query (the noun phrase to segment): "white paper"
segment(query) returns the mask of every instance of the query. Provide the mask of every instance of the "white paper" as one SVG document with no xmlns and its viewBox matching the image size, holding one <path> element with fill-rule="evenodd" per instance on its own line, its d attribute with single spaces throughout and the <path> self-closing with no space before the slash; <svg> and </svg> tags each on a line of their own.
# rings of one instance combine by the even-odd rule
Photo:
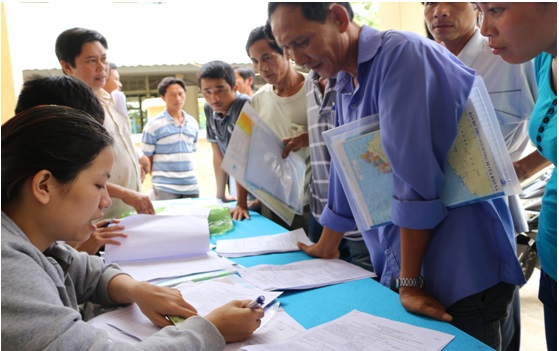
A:
<svg viewBox="0 0 559 351">
<path fill-rule="evenodd" d="M 264 254 L 278 252 L 283 252 L 298 251 L 297 240 L 308 245 L 312 244 L 302 228 L 299 229 L 279 234 L 247 238 L 226 240 L 217 240 L 216 252 L 222 256 L 227 257 L 240 257 Z"/>
<path fill-rule="evenodd" d="M 152 261 L 139 261 L 119 262 L 118 264 L 121 269 L 135 279 L 141 281 L 148 281 L 156 279 L 180 277 L 196 273 L 209 272 L 221 270 L 235 271 L 234 262 L 219 256 L 213 252 L 209 251 L 195 257 L 187 257 L 171 258 Z"/>
<path fill-rule="evenodd" d="M 288 340 L 307 330 L 302 326 L 281 308 L 280 308 L 269 322 L 260 329 L 259 329 L 248 339 L 242 342 L 227 344 L 223 351 L 233 351 L 249 345 L 274 344 Z"/>
<path fill-rule="evenodd" d="M 336 351 L 368 351 L 372 350 L 379 351 L 409 350 L 418 351 L 440 351 L 455 337 L 453 335 L 390 320 L 355 310 L 335 320 L 310 329 L 287 342 L 271 345 L 259 345 L 242 347 L 242 350 L 251 351 L 290 351 L 294 350 L 301 351 L 329 350 Z"/>
<path fill-rule="evenodd" d="M 230 279 L 226 278 L 222 278 L 198 283 L 186 283 L 176 286 L 181 292 L 184 299 L 197 309 L 198 315 L 205 316 L 215 309 L 232 300 L 252 300 L 261 295 L 265 295 L 265 305 L 272 302 L 283 292 L 267 292 L 253 287 L 249 288 L 237 283 Z M 105 313 L 87 322 L 96 326 L 100 325 L 106 330 L 108 325 L 114 328 L 118 332 L 133 336 L 133 338 L 118 336 L 121 339 L 127 340 L 131 343 L 137 342 L 145 339 L 159 331 L 161 328 L 155 325 L 144 315 L 135 303 L 126 307 Z"/>
<path fill-rule="evenodd" d="M 325 286 L 353 280 L 375 277 L 376 274 L 355 265 L 339 259 L 312 259 L 310 260 L 300 261 L 285 265 L 259 265 L 238 270 L 241 277 L 250 283 L 264 290 L 310 289 L 311 288 Z"/>
<path fill-rule="evenodd" d="M 173 257 L 195 256 L 209 251 L 209 233 L 208 216 L 210 212 L 209 208 L 202 207 L 194 209 L 196 213 L 178 216 L 160 215 L 133 215 L 123 218 L 119 224 L 125 227 L 124 232 L 129 236 L 125 238 L 116 238 L 122 245 L 106 245 L 104 257 L 107 262 L 117 262 L 139 260 L 149 260 Z"/>
</svg>

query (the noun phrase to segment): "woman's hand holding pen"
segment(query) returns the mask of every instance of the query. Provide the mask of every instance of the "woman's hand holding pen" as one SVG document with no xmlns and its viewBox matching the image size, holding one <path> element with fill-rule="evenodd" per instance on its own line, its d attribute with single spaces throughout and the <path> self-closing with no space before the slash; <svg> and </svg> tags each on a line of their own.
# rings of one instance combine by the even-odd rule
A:
<svg viewBox="0 0 559 351">
<path fill-rule="evenodd" d="M 210 312 L 206 317 L 219 331 L 227 342 L 237 342 L 242 341 L 250 337 L 255 330 L 261 325 L 261 320 L 264 316 L 264 312 L 262 308 L 250 308 L 246 307 L 252 302 L 248 300 L 241 301 L 239 300 L 234 300 Z"/>
<path fill-rule="evenodd" d="M 126 238 L 127 234 L 121 232 L 126 228 L 120 225 L 113 225 L 109 226 L 109 224 L 117 224 L 121 221 L 117 219 L 110 220 L 105 220 L 101 221 L 96 224 L 97 228 L 86 241 L 73 245 L 76 250 L 86 252 L 92 255 L 96 254 L 100 249 L 102 247 L 107 244 L 120 245 L 119 241 L 115 240 L 116 237 L 121 237 Z"/>
</svg>

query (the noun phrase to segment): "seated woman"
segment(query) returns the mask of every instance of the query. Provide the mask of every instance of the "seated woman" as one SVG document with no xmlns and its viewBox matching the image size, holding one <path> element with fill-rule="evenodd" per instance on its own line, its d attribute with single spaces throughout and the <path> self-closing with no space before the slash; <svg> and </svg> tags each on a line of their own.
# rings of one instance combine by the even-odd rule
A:
<svg viewBox="0 0 559 351">
<path fill-rule="evenodd" d="M 31 350 L 51 349 L 56 350 L 94 349 L 113 350 L 143 349 L 148 350 L 222 350 L 227 342 L 235 342 L 247 339 L 258 326 L 263 315 L 262 309 L 245 308 L 249 301 L 232 301 L 213 311 L 204 318 L 197 315 L 196 309 L 185 301 L 178 290 L 136 281 L 121 271 L 118 266 L 105 264 L 100 257 L 87 255 L 57 241 L 83 241 L 96 230 L 95 222 L 103 216 L 103 209 L 111 204 L 106 187 L 114 161 L 113 140 L 100 123 L 84 112 L 70 108 L 50 105 L 35 107 L 21 112 L 4 124 L 1 129 L 2 150 L 1 199 L 2 208 L 1 291 L 2 344 L 7 345 L 12 349 Z M 132 345 L 109 340 L 106 332 L 84 323 L 77 305 L 89 301 L 105 306 L 137 303 L 144 314 L 155 324 L 165 328 L 142 342 Z M 177 328 L 164 317 L 168 315 L 180 316 L 188 319 Z"/>
</svg>

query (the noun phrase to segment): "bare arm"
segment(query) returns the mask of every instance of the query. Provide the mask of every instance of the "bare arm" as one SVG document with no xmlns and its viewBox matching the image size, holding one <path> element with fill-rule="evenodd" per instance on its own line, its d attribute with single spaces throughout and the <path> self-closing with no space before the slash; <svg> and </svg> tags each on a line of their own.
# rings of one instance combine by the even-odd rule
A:
<svg viewBox="0 0 559 351">
<path fill-rule="evenodd" d="M 151 174 L 151 172 L 153 161 L 153 157 L 148 157 L 144 155 L 143 155 L 139 158 L 139 162 L 141 173 L 141 179 L 142 183 L 143 183 L 147 174 Z"/>
<path fill-rule="evenodd" d="M 339 258 L 340 254 L 338 248 L 343 237 L 344 233 L 335 231 L 325 226 L 318 242 L 312 245 L 307 245 L 303 243 L 299 242 L 297 244 L 300 249 L 310 255 L 310 256 L 322 258 Z"/>
<path fill-rule="evenodd" d="M 420 276 L 423 259 L 431 238 L 431 230 L 417 230 L 405 228 L 400 228 L 401 252 L 401 263 L 400 278 L 415 278 Z M 416 287 L 400 287 L 399 291 L 401 303 L 407 311 L 427 316 L 438 320 L 450 322 L 453 318 L 446 312 L 444 307 L 436 300 L 432 297 L 426 294 L 422 288 Z"/>
<path fill-rule="evenodd" d="M 236 207 L 231 210 L 231 215 L 234 220 L 241 220 L 246 219 L 250 220 L 250 218 L 247 199 L 248 199 L 248 191 L 236 180 L 237 192 L 237 203 Z"/>
<path fill-rule="evenodd" d="M 216 198 L 221 200 L 223 202 L 229 202 L 235 199 L 226 196 L 225 192 L 227 180 L 227 173 L 221 169 L 221 165 L 224 157 L 222 152 L 217 143 L 212 142 L 213 160 L 213 165 L 216 182 Z"/>
<path fill-rule="evenodd" d="M 288 138 L 286 138 L 282 140 L 285 146 L 285 147 L 282 153 L 282 158 L 286 158 L 291 151 L 295 152 L 299 150 L 304 147 L 308 147 L 309 143 L 308 132 L 306 132 L 298 135 L 294 137 Z"/>
<path fill-rule="evenodd" d="M 114 197 L 120 199 L 125 203 L 133 207 L 138 213 L 143 214 L 155 214 L 155 211 L 149 197 L 145 194 L 131 190 L 116 184 L 108 182 L 107 185 L 107 189 L 109 196 Z"/>
<path fill-rule="evenodd" d="M 542 156 L 538 151 L 534 151 L 525 157 L 515 162 L 514 163 L 514 168 L 520 182 L 522 182 L 528 179 L 535 174 L 551 164 L 551 162 Z"/>
</svg>

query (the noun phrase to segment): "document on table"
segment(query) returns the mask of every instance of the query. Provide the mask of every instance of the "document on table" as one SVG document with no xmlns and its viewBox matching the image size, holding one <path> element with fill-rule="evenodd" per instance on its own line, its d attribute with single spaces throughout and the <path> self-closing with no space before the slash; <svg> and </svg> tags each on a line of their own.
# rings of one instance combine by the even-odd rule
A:
<svg viewBox="0 0 559 351">
<path fill-rule="evenodd" d="M 209 250 L 209 233 L 208 216 L 210 212 L 210 208 L 200 207 L 191 209 L 191 213 L 187 215 L 145 215 L 141 214 L 128 216 L 122 219 L 119 224 L 125 227 L 126 238 L 114 238 L 119 241 L 121 245 L 106 245 L 104 257 L 107 262 L 116 262 L 142 260 L 150 260 L 174 257 L 194 256 L 202 254 Z"/>
<path fill-rule="evenodd" d="M 230 344 L 227 344 L 223 351 L 233 351 L 241 349 L 243 347 L 250 345 L 267 345 L 279 343 L 290 339 L 307 330 L 302 326 L 286 312 L 280 307 L 274 316 L 270 321 L 255 332 L 251 337 L 244 341 Z"/>
<path fill-rule="evenodd" d="M 283 293 L 281 292 L 268 292 L 252 287 L 248 287 L 238 283 L 230 278 L 222 278 L 220 279 L 210 280 L 198 283 L 187 283 L 179 285 L 176 288 L 180 290 L 183 298 L 197 309 L 199 315 L 204 316 L 219 307 L 232 300 L 252 300 L 261 295 L 265 296 L 265 304 L 270 303 Z M 160 330 L 161 328 L 155 325 L 144 315 L 135 303 L 126 307 L 102 314 L 88 321 L 88 323 L 108 331 L 112 339 L 119 340 L 125 340 L 130 343 L 140 342 Z"/>
<path fill-rule="evenodd" d="M 216 246 L 216 253 L 225 257 L 240 257 L 258 255 L 270 253 L 296 251 L 300 249 L 297 246 L 297 240 L 308 245 L 312 244 L 302 228 L 299 229 L 279 234 L 247 238 L 226 240 L 218 240 Z"/>
<path fill-rule="evenodd" d="M 440 351 L 454 339 L 453 335 L 379 317 L 353 309 L 353 311 L 335 320 L 310 329 L 302 333 L 286 342 L 269 345 L 259 345 L 245 346 L 241 350 L 250 351 L 289 351 L 293 350 L 304 351 L 327 350 L 341 350 L 364 351 L 372 350 L 379 351 L 407 350 L 424 351 Z"/>
<path fill-rule="evenodd" d="M 208 216 L 211 209 L 204 207 L 185 207 L 182 215 L 134 215 L 123 218 L 119 224 L 125 226 L 124 232 L 129 236 L 125 238 L 116 238 L 122 245 L 105 245 L 104 259 L 110 263 L 116 263 L 127 273 L 138 280 L 147 281 L 163 278 L 172 278 L 191 274 L 221 270 L 235 271 L 234 262 L 219 256 L 210 251 Z"/>
<path fill-rule="evenodd" d="M 361 279 L 375 277 L 376 274 L 355 265 L 339 259 L 312 259 L 310 260 L 300 261 L 284 265 L 259 265 L 248 268 L 239 269 L 240 276 L 247 281 L 260 289 L 269 290 L 307 289 L 324 286 Z"/>
<path fill-rule="evenodd" d="M 138 261 L 117 262 L 120 268 L 135 279 L 142 281 L 149 281 L 164 278 L 172 278 L 184 276 L 197 273 L 211 272 L 220 270 L 237 271 L 233 262 L 225 258 L 219 256 L 213 252 L 209 251 L 193 257 L 183 257 L 162 259 L 158 260 Z"/>
</svg>

